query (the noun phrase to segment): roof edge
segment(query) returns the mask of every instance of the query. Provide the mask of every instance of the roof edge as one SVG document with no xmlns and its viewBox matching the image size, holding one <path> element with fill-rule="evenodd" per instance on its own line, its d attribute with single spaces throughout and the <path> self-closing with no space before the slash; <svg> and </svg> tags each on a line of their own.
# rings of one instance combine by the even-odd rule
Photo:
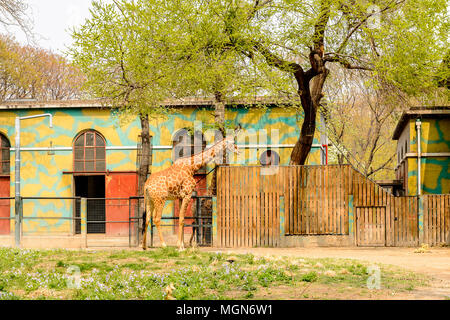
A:
<svg viewBox="0 0 450 320">
<path fill-rule="evenodd" d="M 445 117 L 450 117 L 450 106 L 435 106 L 429 107 L 424 106 L 420 107 L 412 107 L 408 110 L 403 113 L 400 119 L 397 124 L 393 134 L 392 140 L 398 140 L 406 124 L 411 118 L 416 117 L 424 118 L 438 115 L 442 115 Z"/>
<path fill-rule="evenodd" d="M 15 101 L 6 101 L 0 102 L 0 110 L 15 109 L 35 109 L 70 108 L 111 108 L 114 106 L 106 99 L 79 100 L 61 100 L 37 101 L 33 100 Z M 227 99 L 225 102 L 226 105 L 254 105 L 263 104 L 267 105 L 280 104 L 296 104 L 300 102 L 299 98 L 293 97 L 257 97 L 250 99 Z M 200 98 L 168 99 L 161 104 L 170 107 L 203 106 L 212 106 L 216 103 L 214 97 L 204 97 Z"/>
</svg>

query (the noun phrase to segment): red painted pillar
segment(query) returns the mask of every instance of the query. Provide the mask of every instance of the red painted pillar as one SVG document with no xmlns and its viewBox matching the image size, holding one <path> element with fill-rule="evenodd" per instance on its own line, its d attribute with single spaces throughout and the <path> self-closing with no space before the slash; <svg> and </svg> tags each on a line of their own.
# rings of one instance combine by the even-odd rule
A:
<svg viewBox="0 0 450 320">
<path fill-rule="evenodd" d="M 128 198 L 131 196 L 136 196 L 137 192 L 137 175 L 135 172 L 119 173 L 109 172 L 106 176 L 105 184 L 106 212 L 106 221 L 128 221 L 129 217 L 129 204 L 127 200 L 113 200 L 107 198 Z M 106 235 L 113 236 L 127 236 L 129 232 L 129 222 L 111 223 L 106 222 Z"/>
<path fill-rule="evenodd" d="M 10 177 L 8 176 L 0 176 L 0 197 L 10 197 Z M 10 200 L 4 200 L 0 199 L 0 218 L 9 218 L 10 216 Z M 0 234 L 9 234 L 10 232 L 10 220 L 0 219 Z"/>
</svg>

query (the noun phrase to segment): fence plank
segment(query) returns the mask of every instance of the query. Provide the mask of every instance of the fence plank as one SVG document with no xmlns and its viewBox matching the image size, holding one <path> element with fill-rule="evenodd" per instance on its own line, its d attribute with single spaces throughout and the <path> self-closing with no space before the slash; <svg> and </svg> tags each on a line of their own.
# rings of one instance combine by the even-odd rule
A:
<svg viewBox="0 0 450 320">
<path fill-rule="evenodd" d="M 432 199 L 432 217 L 431 215 L 432 223 L 431 221 L 432 229 L 432 244 L 435 245 L 436 243 L 436 219 L 436 214 L 437 200 L 435 196 L 433 196 Z"/>
<path fill-rule="evenodd" d="M 445 213 L 444 212 L 445 218 L 445 222 L 444 226 L 445 230 L 444 237 L 444 242 L 448 245 L 450 245 L 450 195 L 446 195 L 445 198 L 445 209 L 444 207 Z"/>
<path fill-rule="evenodd" d="M 440 195 L 440 222 L 439 226 L 440 236 L 440 243 L 442 244 L 446 242 L 445 235 L 445 197 L 444 195 Z"/>
<path fill-rule="evenodd" d="M 267 181 L 269 182 L 267 186 L 267 192 L 266 192 L 268 197 L 267 202 L 268 205 L 267 210 L 268 214 L 267 219 L 267 223 L 266 227 L 268 235 L 268 239 L 267 244 L 270 246 L 274 245 L 273 244 L 273 233 L 272 229 L 273 213 L 273 187 L 271 183 L 273 179 L 271 179 L 271 176 L 265 176 L 267 177 Z"/>
<path fill-rule="evenodd" d="M 243 230 L 242 232 L 243 246 L 248 247 L 249 247 L 249 236 L 250 232 L 249 223 L 249 219 L 248 198 L 248 174 L 249 174 L 248 170 L 240 170 L 242 171 L 243 181 L 243 186 L 244 190 L 243 195 L 243 207 L 242 205 L 243 211 L 243 223 L 244 225 L 242 229 Z"/>
<path fill-rule="evenodd" d="M 219 168 L 216 172 L 217 176 L 216 180 L 217 200 L 217 239 L 214 239 L 214 242 L 218 244 L 221 247 L 223 247 L 222 240 L 223 238 L 221 233 L 222 231 L 223 215 L 222 213 L 224 209 L 224 204 L 223 197 L 226 193 L 224 189 L 223 182 L 223 172 L 224 171 Z"/>
<path fill-rule="evenodd" d="M 328 234 L 329 233 L 331 233 L 330 222 L 330 213 L 332 212 L 329 207 L 328 194 L 329 188 L 330 190 L 329 183 L 329 167 L 326 166 L 322 169 L 324 169 L 324 183 L 322 191 L 323 192 L 324 200 L 324 232 Z"/>
<path fill-rule="evenodd" d="M 256 206 L 257 196 L 256 198 L 257 183 L 256 185 L 257 177 L 257 172 L 256 174 L 257 169 L 256 167 L 252 167 L 250 171 L 251 173 L 252 184 L 251 185 L 251 196 L 252 194 L 251 201 L 252 223 L 252 225 L 251 247 L 257 246 L 256 245 L 256 236 L 257 228 L 256 217 L 258 213 Z"/>
<path fill-rule="evenodd" d="M 446 195 L 445 198 L 446 198 L 445 213 L 445 230 L 446 230 L 445 234 L 445 238 L 444 240 L 447 245 L 450 245 L 450 195 Z"/>
</svg>

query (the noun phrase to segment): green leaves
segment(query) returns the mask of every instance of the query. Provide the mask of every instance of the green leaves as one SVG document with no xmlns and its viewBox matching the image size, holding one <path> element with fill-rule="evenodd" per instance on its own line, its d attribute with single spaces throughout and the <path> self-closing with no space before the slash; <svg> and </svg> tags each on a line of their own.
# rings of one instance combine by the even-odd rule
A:
<svg viewBox="0 0 450 320">
<path fill-rule="evenodd" d="M 166 99 L 193 96 L 211 96 L 219 92 L 225 97 L 244 97 L 257 95 L 271 87 L 277 89 L 283 86 L 272 76 L 274 72 L 247 56 L 251 50 L 246 40 L 252 27 L 248 22 L 249 11 L 252 7 L 248 2 L 194 1 L 170 1 L 154 0 L 150 1 L 138 0 L 133 2 L 119 0 L 111 4 L 94 2 L 91 12 L 91 17 L 84 24 L 71 32 L 75 43 L 68 52 L 87 75 L 86 89 L 95 97 L 106 98 L 130 112 L 158 113 L 162 110 L 161 106 Z M 284 74 L 281 78 L 285 82 Z"/>
</svg>

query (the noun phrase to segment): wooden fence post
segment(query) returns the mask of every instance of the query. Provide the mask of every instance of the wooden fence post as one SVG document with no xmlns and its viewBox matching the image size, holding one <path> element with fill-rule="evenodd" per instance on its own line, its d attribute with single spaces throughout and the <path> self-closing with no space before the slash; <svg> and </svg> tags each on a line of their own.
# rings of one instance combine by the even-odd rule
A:
<svg viewBox="0 0 450 320">
<path fill-rule="evenodd" d="M 212 246 L 215 247 L 218 245 L 217 232 L 217 199 L 216 197 L 212 197 Z"/>
<path fill-rule="evenodd" d="M 81 241 L 82 239 L 81 247 L 83 248 L 87 248 L 87 199 L 85 198 L 81 198 L 80 208 L 80 212 L 81 224 L 80 222 L 81 228 Z"/>
<path fill-rule="evenodd" d="M 353 239 L 355 245 L 357 244 L 357 240 L 355 234 L 355 219 L 354 210 L 353 199 L 353 195 L 349 195 L 348 215 L 348 219 L 349 233 L 350 238 L 354 238 Z"/>
<path fill-rule="evenodd" d="M 279 197 L 280 209 L 279 215 L 280 219 L 280 226 L 279 224 L 280 232 L 280 241 L 285 235 L 285 205 L 284 196 L 281 196 Z"/>
<path fill-rule="evenodd" d="M 419 245 L 421 245 L 424 241 L 424 217 L 423 198 L 422 196 L 418 196 L 418 227 L 419 241 Z"/>
</svg>

